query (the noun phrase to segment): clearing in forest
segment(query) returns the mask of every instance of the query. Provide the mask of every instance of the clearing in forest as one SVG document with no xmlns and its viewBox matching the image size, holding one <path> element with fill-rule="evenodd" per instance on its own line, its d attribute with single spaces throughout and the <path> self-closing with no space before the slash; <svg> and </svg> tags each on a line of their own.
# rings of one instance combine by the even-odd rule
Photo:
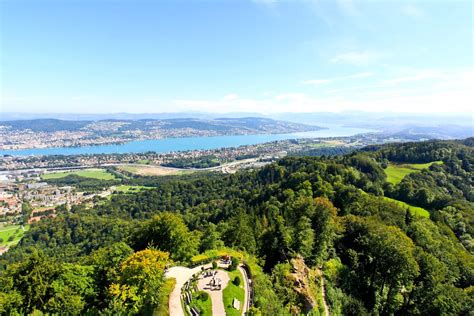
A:
<svg viewBox="0 0 474 316">
<path fill-rule="evenodd" d="M 383 197 L 383 199 L 394 203 L 401 207 L 409 210 L 412 215 L 420 216 L 428 218 L 430 217 L 430 213 L 425 209 L 420 207 L 413 206 L 402 201 L 401 201 L 387 197 Z"/>
<path fill-rule="evenodd" d="M 387 176 L 387 180 L 389 183 L 396 184 L 400 183 L 406 175 L 416 172 L 420 172 L 422 170 L 427 169 L 433 164 L 442 164 L 442 161 L 437 161 L 433 162 L 420 164 L 396 164 L 390 163 L 389 166 L 384 170 Z"/>
</svg>

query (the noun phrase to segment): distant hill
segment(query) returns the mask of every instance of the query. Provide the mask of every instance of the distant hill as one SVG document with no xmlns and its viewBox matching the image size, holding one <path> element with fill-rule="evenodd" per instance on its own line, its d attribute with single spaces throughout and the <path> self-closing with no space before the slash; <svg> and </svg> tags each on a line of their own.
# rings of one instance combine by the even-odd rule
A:
<svg viewBox="0 0 474 316">
<path fill-rule="evenodd" d="M 112 132 L 134 130 L 140 130 L 144 131 L 160 129 L 162 130 L 173 129 L 192 129 L 206 131 L 212 131 L 226 133 L 244 134 L 251 133 L 284 133 L 319 130 L 323 128 L 316 126 L 264 118 L 256 117 L 245 117 L 243 118 L 224 118 L 210 119 L 188 118 L 160 119 L 120 120 L 116 119 L 98 120 L 72 120 L 50 119 L 17 120 L 0 122 L 0 126 L 8 127 L 14 130 L 29 130 L 37 132 L 76 131 L 82 130 L 89 131 L 92 129 L 97 132 Z M 118 128 L 111 128 L 112 125 Z"/>
<path fill-rule="evenodd" d="M 138 140 L 186 137 L 263 134 L 280 134 L 321 130 L 319 126 L 255 117 L 245 117 L 243 118 L 222 118 L 210 119 L 188 118 L 124 120 L 120 119 L 94 120 L 63 120 L 50 118 L 46 119 L 18 120 L 0 122 L 0 147 L 7 149 L 41 148 L 52 147 L 69 147 L 86 146 L 102 144 L 114 144 Z"/>
</svg>

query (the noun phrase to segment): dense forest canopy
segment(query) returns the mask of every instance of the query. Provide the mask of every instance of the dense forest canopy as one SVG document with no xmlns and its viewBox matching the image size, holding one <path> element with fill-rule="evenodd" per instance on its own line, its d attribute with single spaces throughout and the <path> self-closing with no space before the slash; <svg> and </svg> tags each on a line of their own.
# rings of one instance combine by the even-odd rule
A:
<svg viewBox="0 0 474 316">
<path fill-rule="evenodd" d="M 192 256 L 201 252 L 226 246 L 250 254 L 262 267 L 264 272 L 255 285 L 255 304 L 250 313 L 254 315 L 297 314 L 305 311 L 304 300 L 288 281 L 289 264 L 293 258 L 303 258 L 307 266 L 322 270 L 325 279 L 326 297 L 332 315 L 396 314 L 401 315 L 468 315 L 474 308 L 474 244 L 472 239 L 474 215 L 474 169 L 473 139 L 463 141 L 433 141 L 367 147 L 344 156 L 322 157 L 288 157 L 258 170 L 244 171 L 231 175 L 206 174 L 167 178 L 142 178 L 129 180 L 157 188 L 134 193 L 114 195 L 110 200 L 97 200 L 94 207 L 76 206 L 69 211 L 61 208 L 57 217 L 34 224 L 19 244 L 0 258 L 0 314 L 10 314 L 35 312 L 81 314 L 149 314 L 162 303 L 158 297 L 163 285 L 163 268 L 172 262 L 186 264 Z M 388 183 L 385 169 L 390 164 L 441 161 L 425 170 L 407 175 L 399 184 Z M 394 200 L 423 208 L 429 212 L 429 218 L 414 213 Z"/>
</svg>

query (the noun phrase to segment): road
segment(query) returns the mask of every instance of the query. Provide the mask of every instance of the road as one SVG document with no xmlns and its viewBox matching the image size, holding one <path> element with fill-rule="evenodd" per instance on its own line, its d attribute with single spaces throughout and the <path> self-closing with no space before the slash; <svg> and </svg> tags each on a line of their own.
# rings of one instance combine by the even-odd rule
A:
<svg viewBox="0 0 474 316">
<path fill-rule="evenodd" d="M 24 169 L 4 170 L 0 171 L 0 175 L 7 175 L 23 173 L 31 172 L 46 171 L 60 171 L 77 170 L 99 168 L 111 167 L 125 165 L 143 166 L 148 167 L 152 166 L 159 167 L 164 169 L 180 171 L 220 171 L 224 168 L 234 167 L 238 165 L 252 162 L 256 162 L 259 158 L 248 158 L 250 159 L 236 160 L 228 163 L 213 167 L 203 168 L 182 168 L 168 167 L 160 165 L 141 164 L 135 163 L 126 163 L 122 162 L 118 163 L 111 163 L 97 164 L 82 166 L 56 167 L 43 167 Z"/>
</svg>

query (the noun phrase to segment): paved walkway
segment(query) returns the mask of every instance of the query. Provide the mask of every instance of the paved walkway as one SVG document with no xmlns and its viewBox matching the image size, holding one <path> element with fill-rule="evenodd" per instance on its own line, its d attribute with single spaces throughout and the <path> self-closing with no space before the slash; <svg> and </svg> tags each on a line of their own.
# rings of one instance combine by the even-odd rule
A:
<svg viewBox="0 0 474 316">
<path fill-rule="evenodd" d="M 209 293 L 212 303 L 212 315 L 226 315 L 225 310 L 223 299 L 223 290 L 227 287 L 229 280 L 229 276 L 227 272 L 223 270 L 214 270 L 217 271 L 215 278 L 221 280 L 221 289 L 215 289 L 211 288 L 210 283 L 212 276 L 202 278 L 198 280 L 198 289 Z"/>
<path fill-rule="evenodd" d="M 196 273 L 201 272 L 202 268 L 207 269 L 211 268 L 211 263 L 199 266 L 192 269 L 180 266 L 172 267 L 166 272 L 165 276 L 168 278 L 176 278 L 176 284 L 169 298 L 169 310 L 170 316 L 185 316 L 181 303 L 181 290 L 185 283 Z M 213 315 L 220 316 L 225 314 L 225 310 L 222 292 L 224 288 L 228 285 L 229 279 L 228 273 L 223 270 L 216 270 L 217 272 L 216 278 L 221 278 L 221 290 L 211 290 L 207 284 L 211 281 L 211 277 L 202 278 L 198 280 L 198 288 L 209 293 L 212 303 L 212 307 Z M 248 276 L 242 267 L 242 264 L 238 268 L 242 275 L 243 282 L 245 293 L 243 305 L 243 310 L 242 315 L 248 312 L 249 292 L 249 287 Z M 226 268 L 227 265 L 218 264 L 220 268 Z"/>
<path fill-rule="evenodd" d="M 167 278 L 176 278 L 176 283 L 175 287 L 171 293 L 169 299 L 169 311 L 171 316 L 186 316 L 182 308 L 181 301 L 181 290 L 183 286 L 192 276 L 194 274 L 200 271 L 202 266 L 199 266 L 191 269 L 186 267 L 177 266 L 169 269 L 165 274 Z"/>
<path fill-rule="evenodd" d="M 245 293 L 244 298 L 243 306 L 242 315 L 245 315 L 246 314 L 248 310 L 248 306 L 250 298 L 249 297 L 250 295 L 248 277 L 249 277 L 246 272 L 245 269 L 242 268 L 243 265 L 239 265 L 239 267 L 238 268 L 242 276 Z"/>
</svg>

